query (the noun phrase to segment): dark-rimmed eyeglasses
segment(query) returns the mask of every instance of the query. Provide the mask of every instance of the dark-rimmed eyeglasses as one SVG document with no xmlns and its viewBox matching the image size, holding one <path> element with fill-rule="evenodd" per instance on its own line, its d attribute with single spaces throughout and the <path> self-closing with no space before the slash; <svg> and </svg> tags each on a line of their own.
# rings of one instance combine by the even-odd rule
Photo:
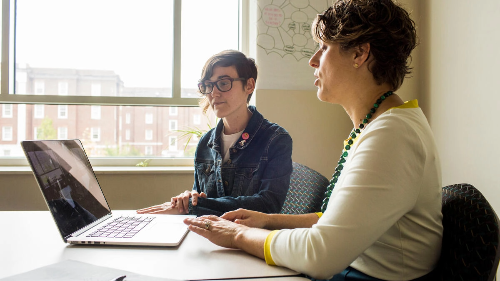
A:
<svg viewBox="0 0 500 281">
<path fill-rule="evenodd" d="M 198 82 L 198 86 L 200 93 L 207 95 L 213 92 L 214 84 L 220 92 L 226 92 L 231 90 L 232 88 L 233 81 L 245 81 L 248 79 L 246 78 L 234 78 L 226 77 L 228 78 L 223 78 L 214 82 L 207 81 L 203 81 L 199 83 Z"/>
</svg>

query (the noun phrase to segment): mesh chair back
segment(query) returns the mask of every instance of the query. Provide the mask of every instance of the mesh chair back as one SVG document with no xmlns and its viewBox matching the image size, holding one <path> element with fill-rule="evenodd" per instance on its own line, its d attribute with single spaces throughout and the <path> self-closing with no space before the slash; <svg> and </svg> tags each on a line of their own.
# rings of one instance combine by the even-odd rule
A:
<svg viewBox="0 0 500 281">
<path fill-rule="evenodd" d="M 281 212 L 283 214 L 300 214 L 316 212 L 320 212 L 322 202 L 326 188 L 329 183 L 328 179 L 319 173 L 308 167 L 299 163 L 293 162 L 293 171 L 291 175 L 290 186 L 283 206 Z"/>
<path fill-rule="evenodd" d="M 457 184 L 443 187 L 442 201 L 443 223 L 444 230 L 443 237 L 443 246 L 440 261 L 436 271 L 440 276 L 440 280 L 487 281 L 494 280 L 499 262 L 499 219 L 491 206 L 481 193 L 473 186 L 469 184 Z"/>
</svg>

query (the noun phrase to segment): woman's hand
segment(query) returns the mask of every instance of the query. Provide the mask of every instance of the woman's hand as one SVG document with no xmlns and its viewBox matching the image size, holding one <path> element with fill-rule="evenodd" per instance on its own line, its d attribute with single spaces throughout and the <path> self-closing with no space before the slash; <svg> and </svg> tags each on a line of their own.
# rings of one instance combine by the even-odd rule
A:
<svg viewBox="0 0 500 281">
<path fill-rule="evenodd" d="M 204 192 L 200 193 L 196 191 L 190 191 L 186 190 L 186 191 L 182 193 L 177 196 L 171 198 L 171 202 L 170 202 L 173 208 L 177 208 L 178 212 L 182 214 L 186 214 L 190 211 L 188 210 L 189 204 L 189 198 L 192 198 L 192 205 L 196 207 L 197 203 L 198 197 L 207 198 L 207 196 Z"/>
<path fill-rule="evenodd" d="M 268 225 L 269 215 L 264 213 L 244 209 L 240 209 L 233 211 L 228 212 L 222 215 L 221 218 L 243 225 L 250 227 L 260 228 L 264 228 Z"/>
<path fill-rule="evenodd" d="M 173 207 L 172 206 L 170 202 L 165 202 L 165 203 L 158 205 L 153 206 L 137 210 L 136 212 L 139 214 L 166 214 L 179 215 L 183 213 L 179 213 L 178 209 Z"/>
<path fill-rule="evenodd" d="M 188 229 L 206 238 L 215 244 L 223 247 L 230 248 L 237 248 L 235 242 L 236 237 L 243 231 L 249 227 L 239 224 L 220 218 L 216 216 L 211 215 L 209 216 L 204 216 L 196 218 L 185 218 L 184 223 L 188 225 Z"/>
</svg>

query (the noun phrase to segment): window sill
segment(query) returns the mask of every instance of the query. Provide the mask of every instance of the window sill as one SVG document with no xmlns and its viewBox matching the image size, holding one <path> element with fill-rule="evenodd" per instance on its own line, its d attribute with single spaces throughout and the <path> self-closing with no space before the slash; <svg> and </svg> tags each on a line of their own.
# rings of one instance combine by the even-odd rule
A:
<svg viewBox="0 0 500 281">
<path fill-rule="evenodd" d="M 161 167 L 157 166 L 147 167 L 138 167 L 116 166 L 100 166 L 96 167 L 93 167 L 95 174 L 99 175 L 100 174 L 163 174 L 167 173 L 176 174 L 194 174 L 194 167 L 190 166 L 175 166 Z M 32 174 L 30 167 L 24 166 L 0 166 L 0 175 L 25 174 Z"/>
</svg>

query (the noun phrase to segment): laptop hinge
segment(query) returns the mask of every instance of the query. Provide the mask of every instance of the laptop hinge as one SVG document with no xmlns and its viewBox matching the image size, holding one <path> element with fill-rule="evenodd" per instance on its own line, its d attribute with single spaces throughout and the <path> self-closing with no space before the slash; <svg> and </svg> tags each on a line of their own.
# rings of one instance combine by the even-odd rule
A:
<svg viewBox="0 0 500 281">
<path fill-rule="evenodd" d="M 99 224 L 104 221 L 112 217 L 112 214 L 110 213 L 105 216 L 84 227 L 74 232 L 69 236 L 72 237 L 76 237 L 83 233 Z"/>
</svg>

